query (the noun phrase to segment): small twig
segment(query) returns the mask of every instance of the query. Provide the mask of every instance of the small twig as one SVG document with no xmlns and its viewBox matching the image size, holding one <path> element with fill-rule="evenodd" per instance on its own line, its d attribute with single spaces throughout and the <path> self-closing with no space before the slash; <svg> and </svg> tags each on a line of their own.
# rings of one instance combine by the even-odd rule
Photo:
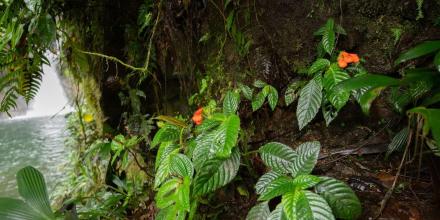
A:
<svg viewBox="0 0 440 220">
<path fill-rule="evenodd" d="M 160 18 L 161 10 L 160 8 L 162 4 L 162 0 L 161 0 L 158 5 L 158 13 L 156 18 L 155 23 L 153 27 L 151 36 L 149 40 L 149 44 L 147 56 L 145 67 L 143 69 L 145 70 L 141 72 L 145 73 L 144 74 L 142 78 L 140 81 L 140 82 L 148 75 L 145 75 L 148 71 L 151 55 L 151 50 L 153 41 L 156 31 Z M 158 81 L 154 74 L 152 74 L 155 80 L 155 81 L 159 82 Z"/>
<path fill-rule="evenodd" d="M 381 215 L 386 206 L 386 205 L 392 194 L 395 188 L 403 166 L 406 158 L 406 156 L 409 150 L 410 145 L 413 132 L 411 131 L 410 131 L 407 144 L 401 161 L 399 166 L 395 177 L 392 185 L 390 189 L 389 189 L 381 202 L 381 206 L 379 211 L 378 213 L 375 217 L 375 219 L 378 219 Z"/>
<path fill-rule="evenodd" d="M 127 68 L 132 70 L 135 71 L 145 72 L 146 70 L 145 68 L 137 67 L 135 67 L 126 63 L 115 57 L 99 53 L 95 52 L 84 51 L 79 49 L 75 49 L 82 53 L 89 55 L 96 56 L 119 63 L 120 64 Z"/>
</svg>

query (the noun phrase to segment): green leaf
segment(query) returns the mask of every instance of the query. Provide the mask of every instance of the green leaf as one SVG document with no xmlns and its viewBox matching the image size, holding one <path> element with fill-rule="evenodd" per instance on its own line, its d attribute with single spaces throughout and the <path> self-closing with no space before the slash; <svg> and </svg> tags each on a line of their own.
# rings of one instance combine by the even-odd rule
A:
<svg viewBox="0 0 440 220">
<path fill-rule="evenodd" d="M 265 190 L 260 196 L 258 199 L 260 201 L 266 201 L 282 195 L 289 192 L 294 190 L 296 186 L 294 184 L 291 178 L 284 176 L 280 176 L 268 184 Z"/>
<path fill-rule="evenodd" d="M 238 109 L 238 108 L 240 101 L 240 96 L 238 93 L 230 91 L 229 90 L 226 94 L 226 95 L 223 102 L 223 113 L 226 114 L 235 114 Z"/>
<path fill-rule="evenodd" d="M 324 75 L 323 80 L 323 87 L 326 92 L 327 96 L 327 98 L 334 107 L 338 110 L 339 110 L 345 105 L 348 100 L 350 95 L 349 91 L 336 90 L 334 89 L 337 84 L 341 82 L 350 78 L 350 76 L 344 71 L 339 68 L 336 64 L 332 64 L 328 69 Z"/>
<path fill-rule="evenodd" d="M 284 211 L 288 219 L 309 220 L 314 220 L 313 216 L 312 211 L 308 203 L 308 201 L 304 191 L 297 189 L 294 190 L 294 191 L 286 193 L 282 198 L 282 202 L 284 209 Z"/>
<path fill-rule="evenodd" d="M 190 177 L 186 176 L 183 179 L 183 183 L 180 184 L 176 192 L 177 197 L 176 204 L 179 209 L 179 210 L 183 210 L 189 212 L 190 210 Z"/>
<path fill-rule="evenodd" d="M 434 58 L 434 61 L 433 62 L 438 72 L 440 72 L 440 52 L 437 52 L 437 53 Z"/>
<path fill-rule="evenodd" d="M 324 98 L 323 97 L 322 103 L 322 107 L 321 105 L 323 115 L 326 123 L 326 126 L 330 126 L 328 125 L 336 118 L 338 114 L 338 110 L 330 103 L 328 99 Z"/>
<path fill-rule="evenodd" d="M 428 137 L 425 141 L 426 145 L 430 148 L 432 152 L 435 156 L 440 157 L 440 149 L 439 145 L 437 145 L 435 141 L 431 139 L 428 139 Z"/>
<path fill-rule="evenodd" d="M 305 85 L 305 81 L 296 81 L 292 83 L 287 87 L 287 88 L 284 96 L 286 105 L 288 106 L 292 103 L 298 98 L 300 89 L 302 87 Z"/>
<path fill-rule="evenodd" d="M 440 102 L 440 91 L 436 91 L 438 92 L 433 94 L 433 95 L 426 98 L 422 101 L 422 106 L 429 106 L 437 103 Z"/>
<path fill-rule="evenodd" d="M 333 19 L 328 19 L 328 20 L 325 27 L 326 27 L 322 37 L 322 41 L 323 49 L 330 55 L 331 55 L 334 49 L 335 45 L 335 40 L 334 23 Z"/>
<path fill-rule="evenodd" d="M 305 195 L 307 199 L 312 212 L 314 218 L 312 219 L 317 220 L 334 220 L 335 218 L 332 212 L 332 210 L 326 201 L 320 196 L 316 194 L 309 191 L 305 191 Z"/>
<path fill-rule="evenodd" d="M 158 188 L 169 176 L 171 171 L 171 156 L 178 153 L 178 145 L 172 144 L 168 144 L 164 143 L 160 146 L 156 159 L 156 164 L 155 162 L 156 170 L 154 185 L 154 188 Z"/>
<path fill-rule="evenodd" d="M 196 137 L 196 147 L 193 152 L 192 160 L 196 171 L 200 171 L 203 167 L 206 162 L 211 159 L 215 157 L 216 153 L 215 153 L 218 148 L 219 148 L 219 144 L 224 138 L 223 134 L 217 130 L 204 134 L 202 134 Z"/>
<path fill-rule="evenodd" d="M 275 171 L 269 171 L 261 176 L 258 180 L 255 186 L 256 192 L 257 194 L 261 194 L 265 192 L 267 188 L 268 185 L 273 181 L 279 177 L 283 175 L 282 174 Z"/>
<path fill-rule="evenodd" d="M 314 74 L 324 70 L 328 67 L 329 67 L 331 63 L 330 62 L 328 59 L 320 58 L 319 58 L 309 67 L 308 71 L 308 75 L 310 76 L 314 75 Z"/>
<path fill-rule="evenodd" d="M 56 39 L 56 25 L 53 18 L 48 14 L 44 14 L 46 15 L 41 15 L 38 21 L 37 30 L 37 34 L 43 43 L 43 44 L 47 46 L 51 43 Z"/>
<path fill-rule="evenodd" d="M 249 86 L 239 83 L 238 85 L 240 90 L 245 98 L 249 100 L 252 100 L 253 94 L 253 88 L 252 90 Z"/>
<path fill-rule="evenodd" d="M 364 75 L 357 76 L 347 80 L 345 80 L 337 85 L 335 89 L 335 90 L 339 89 L 347 92 L 351 92 L 351 91 L 368 87 L 371 88 L 384 87 L 391 86 L 395 86 L 400 84 L 400 80 L 390 77 L 381 75 L 369 74 L 362 74 Z"/>
<path fill-rule="evenodd" d="M 155 216 L 155 220 L 185 220 L 186 212 L 184 211 L 180 211 L 177 206 L 169 206 L 169 207 L 159 210 L 158 214 Z"/>
<path fill-rule="evenodd" d="M 267 219 L 268 220 L 288 220 L 288 219 L 283 209 L 283 205 L 281 204 L 282 203 L 278 204 L 274 211 L 272 211 Z"/>
<path fill-rule="evenodd" d="M 236 175 L 238 171 L 240 164 L 240 154 L 238 148 L 234 148 L 233 152 L 230 157 L 231 158 L 220 160 L 222 159 L 212 159 L 205 162 L 203 168 L 200 172 L 196 177 L 194 187 L 194 191 L 195 195 L 203 195 L 213 191 L 231 182 Z"/>
<path fill-rule="evenodd" d="M 174 141 L 178 140 L 179 138 L 180 133 L 180 129 L 174 125 L 166 124 L 165 126 L 158 130 L 158 131 L 155 135 L 150 145 L 151 145 L 151 148 L 153 148 L 159 144 L 163 142 Z"/>
<path fill-rule="evenodd" d="M 194 173 L 194 169 L 193 165 L 191 161 L 186 155 L 182 154 L 175 154 L 170 157 L 170 170 L 172 174 L 176 174 L 183 178 L 183 177 L 187 176 L 191 179 L 192 178 Z"/>
<path fill-rule="evenodd" d="M 408 127 L 405 127 L 394 136 L 391 142 L 388 146 L 386 156 L 386 158 L 388 158 L 390 154 L 397 150 L 399 150 L 403 148 L 407 142 L 409 134 L 409 131 Z"/>
<path fill-rule="evenodd" d="M 296 176 L 293 181 L 294 186 L 301 189 L 307 189 L 314 186 L 320 182 L 322 180 L 318 177 L 313 175 L 304 174 L 303 174 Z"/>
<path fill-rule="evenodd" d="M 36 169 L 30 166 L 28 166 L 18 171 L 17 176 L 17 184 L 19 193 L 21 197 L 25 200 L 26 204 L 30 206 L 33 210 L 39 213 L 47 219 L 54 219 L 54 217 L 50 204 L 45 181 L 43 175 Z"/>
<path fill-rule="evenodd" d="M 440 145 L 440 109 L 430 109 L 422 107 L 417 107 L 412 109 L 411 109 L 407 112 L 413 113 L 417 113 L 423 115 L 428 124 L 434 138 L 434 139 L 437 143 L 437 145 Z"/>
<path fill-rule="evenodd" d="M 176 192 L 178 187 L 180 183 L 180 179 L 178 178 L 173 178 L 164 183 L 159 189 L 157 193 L 155 198 L 156 202 L 156 206 L 161 209 L 165 208 L 172 205 L 176 203 L 177 197 Z"/>
<path fill-rule="evenodd" d="M 424 56 L 435 52 L 439 50 L 440 50 L 440 41 L 426 41 L 416 46 L 401 54 L 396 60 L 394 64 L 397 65 L 406 61 Z"/>
<path fill-rule="evenodd" d="M 364 114 L 369 115 L 369 111 L 373 102 L 380 94 L 384 87 L 377 87 L 379 88 L 374 88 L 367 91 L 360 97 L 359 103 Z"/>
<path fill-rule="evenodd" d="M 219 142 L 223 145 L 219 147 L 216 154 L 219 157 L 225 158 L 230 156 L 231 155 L 231 151 L 237 144 L 238 135 L 240 128 L 240 118 L 236 115 L 231 115 L 227 117 L 227 119 L 220 125 L 219 129 L 223 135 L 223 138 L 221 138 L 221 142 Z"/>
<path fill-rule="evenodd" d="M 178 178 L 174 178 L 169 180 L 160 187 L 155 198 L 157 208 L 164 209 L 173 206 L 179 212 L 184 212 L 180 214 L 182 214 L 186 211 L 190 211 L 190 181 L 188 176 L 182 179 L 184 180 Z"/>
<path fill-rule="evenodd" d="M 268 84 L 264 82 L 265 81 L 259 80 L 255 80 L 253 85 L 258 88 L 262 88 L 266 86 Z"/>
<path fill-rule="evenodd" d="M 263 91 L 265 90 L 260 91 L 253 99 L 252 102 L 252 110 L 255 111 L 261 108 L 262 104 L 263 105 L 267 95 L 268 94 Z"/>
<path fill-rule="evenodd" d="M 315 191 L 325 199 L 331 208 L 335 217 L 342 219 L 357 219 L 362 212 L 362 207 L 360 202 L 356 195 L 349 186 L 342 182 L 333 178 L 327 177 L 320 177 L 324 180 L 322 182 L 315 186 Z"/>
<path fill-rule="evenodd" d="M 301 89 L 300 96 L 298 102 L 296 113 L 298 121 L 299 129 L 302 130 L 316 115 L 321 105 L 322 97 L 322 86 L 321 75 L 317 75 L 305 85 L 305 87 Z"/>
<path fill-rule="evenodd" d="M 196 132 L 199 133 L 205 132 L 217 127 L 221 124 L 222 121 L 216 119 L 210 118 L 208 118 L 203 120 L 202 124 L 198 125 L 196 128 Z"/>
<path fill-rule="evenodd" d="M 271 106 L 272 111 L 274 110 L 278 102 L 278 92 L 275 87 L 269 86 L 269 92 L 267 97 L 270 108 Z"/>
<path fill-rule="evenodd" d="M 294 177 L 298 175 L 311 173 L 311 172 L 316 164 L 319 155 L 320 147 L 320 143 L 317 141 L 313 141 L 311 142 L 307 142 L 300 145 L 296 150 L 298 157 L 293 161 L 293 165 L 291 168 L 292 172 L 292 176 Z"/>
<path fill-rule="evenodd" d="M 246 217 L 246 220 L 267 220 L 270 214 L 269 205 L 268 207 L 268 202 L 263 202 L 254 206 L 248 213 Z"/>
<path fill-rule="evenodd" d="M 9 198 L 0 198 L 0 213 L 1 219 L 6 220 L 47 220 L 48 218 L 44 214 L 37 211 L 32 208 L 21 200 Z"/>
<path fill-rule="evenodd" d="M 259 149 L 260 156 L 264 163 L 275 171 L 285 174 L 286 173 L 291 173 L 294 163 L 298 156 L 297 153 L 288 146 L 280 143 L 275 142 L 271 142 L 266 144 Z"/>
</svg>

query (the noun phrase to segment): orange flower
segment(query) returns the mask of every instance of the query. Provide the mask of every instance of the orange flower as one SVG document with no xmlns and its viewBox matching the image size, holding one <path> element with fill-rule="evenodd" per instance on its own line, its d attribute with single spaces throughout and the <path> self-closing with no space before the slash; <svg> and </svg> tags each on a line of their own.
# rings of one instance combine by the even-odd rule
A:
<svg viewBox="0 0 440 220">
<path fill-rule="evenodd" d="M 338 60 L 338 65 L 340 68 L 344 68 L 347 67 L 348 64 L 346 64 L 348 63 L 343 60 Z"/>
<path fill-rule="evenodd" d="M 196 112 L 195 111 L 192 118 L 193 122 L 197 125 L 200 125 L 202 123 L 203 119 L 202 112 L 203 114 L 203 108 L 199 108 Z"/>
<path fill-rule="evenodd" d="M 358 55 L 353 53 L 353 54 L 342 51 L 339 55 L 337 59 L 338 63 L 338 66 L 341 68 L 345 68 L 350 63 L 356 63 L 360 61 Z"/>
</svg>

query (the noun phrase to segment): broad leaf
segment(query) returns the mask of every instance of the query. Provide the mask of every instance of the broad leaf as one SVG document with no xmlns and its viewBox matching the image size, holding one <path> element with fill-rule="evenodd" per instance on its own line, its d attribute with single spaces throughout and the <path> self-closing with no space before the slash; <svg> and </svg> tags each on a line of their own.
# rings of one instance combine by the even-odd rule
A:
<svg viewBox="0 0 440 220">
<path fill-rule="evenodd" d="M 206 118 L 208 119 L 203 120 L 202 124 L 198 125 L 196 128 L 196 132 L 199 133 L 205 132 L 217 127 L 218 126 L 220 125 L 222 121 L 210 118 Z"/>
<path fill-rule="evenodd" d="M 245 98 L 249 100 L 252 100 L 253 94 L 253 88 L 252 90 L 249 86 L 241 84 L 240 82 L 239 85 L 238 83 L 239 87 L 239 88 Z"/>
<path fill-rule="evenodd" d="M 238 135 L 240 128 L 240 119 L 237 115 L 233 114 L 235 115 L 230 115 L 220 126 L 219 130 L 224 134 L 221 144 L 224 144 L 218 150 L 216 154 L 218 157 L 222 157 L 225 158 L 230 156 L 231 154 L 231 150 L 235 147 L 237 143 Z"/>
<path fill-rule="evenodd" d="M 320 182 L 322 180 L 318 177 L 313 175 L 304 174 L 296 176 L 292 182 L 295 186 L 296 187 L 300 189 L 307 189 L 314 186 Z"/>
<path fill-rule="evenodd" d="M 268 84 L 260 80 L 255 80 L 253 85 L 258 88 L 262 88 L 266 86 Z"/>
<path fill-rule="evenodd" d="M 294 163 L 298 156 L 297 153 L 288 146 L 280 143 L 275 142 L 271 142 L 266 144 L 259 149 L 259 151 L 261 158 L 265 164 L 274 170 L 281 173 L 288 173 L 292 172 L 292 168 L 294 165 Z"/>
<path fill-rule="evenodd" d="M 195 195 L 203 195 L 207 193 L 211 192 L 225 185 L 233 180 L 237 173 L 240 165 L 240 154 L 237 148 L 234 148 L 233 152 L 230 157 L 231 158 L 220 160 L 222 159 L 213 159 L 209 160 L 205 163 L 203 168 L 200 173 L 196 177 L 194 187 L 194 191 Z"/>
<path fill-rule="evenodd" d="M 268 207 L 268 202 L 263 202 L 254 206 L 248 213 L 246 217 L 246 220 L 267 220 L 270 214 L 269 205 Z"/>
<path fill-rule="evenodd" d="M 43 44 L 47 46 L 51 43 L 56 39 L 56 25 L 53 18 L 48 14 L 44 15 L 41 15 L 39 19 L 38 20 L 37 30 L 36 31 Z"/>
<path fill-rule="evenodd" d="M 215 131 L 206 134 L 202 134 L 196 137 L 196 146 L 193 152 L 192 160 L 196 171 L 200 171 L 203 167 L 204 163 L 205 163 L 209 160 L 215 157 L 215 153 L 218 148 L 219 144 L 221 140 L 224 140 L 224 137 L 221 132 Z"/>
<path fill-rule="evenodd" d="M 272 111 L 274 110 L 278 102 L 278 92 L 275 87 L 270 86 L 269 92 L 267 96 L 268 101 L 270 108 L 271 106 Z"/>
<path fill-rule="evenodd" d="M 308 201 L 308 203 L 312 212 L 313 218 L 315 220 L 334 220 L 335 218 L 332 212 L 332 210 L 326 201 L 320 196 L 316 194 L 309 191 L 305 191 L 305 195 Z"/>
<path fill-rule="evenodd" d="M 326 24 L 324 33 L 323 33 L 321 42 L 324 49 L 329 55 L 331 55 L 334 49 L 335 45 L 335 40 L 336 40 L 335 36 L 334 27 L 334 23 L 333 19 L 329 19 Z"/>
<path fill-rule="evenodd" d="M 230 91 L 229 90 L 226 94 L 226 95 L 223 102 L 223 113 L 226 114 L 235 114 L 238 109 L 238 106 L 240 102 L 240 96 L 238 93 Z"/>
<path fill-rule="evenodd" d="M 159 144 L 163 142 L 174 141 L 179 139 L 180 131 L 180 129 L 174 125 L 166 124 L 165 126 L 158 130 L 158 131 L 155 135 L 151 143 L 151 148 L 153 148 Z"/>
<path fill-rule="evenodd" d="M 290 177 L 282 176 L 280 176 L 268 184 L 265 190 L 260 196 L 258 199 L 260 201 L 266 201 L 282 195 L 286 193 L 290 192 L 294 190 L 296 186 L 295 185 Z"/>
<path fill-rule="evenodd" d="M 332 209 L 333 213 L 336 218 L 345 219 L 357 219 L 362 212 L 362 207 L 360 201 L 350 187 L 341 181 L 328 177 L 320 177 L 324 180 L 315 187 L 316 192 L 324 198 Z"/>
<path fill-rule="evenodd" d="M 440 50 L 440 41 L 427 41 L 418 45 L 403 53 L 396 59 L 395 64 L 396 65 L 407 61 L 413 59 L 427 55 L 435 52 L 439 50 Z"/>
<path fill-rule="evenodd" d="M 281 204 L 282 203 L 278 204 L 276 208 L 272 211 L 267 219 L 268 220 L 288 220 L 288 219 L 283 209 L 283 205 Z"/>
<path fill-rule="evenodd" d="M 39 213 L 43 216 L 48 219 L 53 219 L 54 217 L 50 204 L 45 181 L 43 175 L 36 169 L 32 167 L 28 166 L 20 170 L 17 174 L 17 180 L 18 190 L 21 197 L 25 200 L 26 204 L 30 206 L 33 210 Z"/>
<path fill-rule="evenodd" d="M 190 178 L 191 179 L 192 178 L 194 173 L 194 169 L 193 165 L 191 161 L 186 155 L 182 154 L 175 154 L 170 157 L 170 170 L 172 174 L 176 174 L 182 178 L 186 176 Z"/>
<path fill-rule="evenodd" d="M 328 59 L 320 58 L 319 58 L 309 67 L 308 71 L 308 75 L 313 76 L 311 75 L 315 75 L 314 74 L 324 70 L 328 67 L 329 67 L 331 63 L 330 62 Z"/>
<path fill-rule="evenodd" d="M 294 177 L 301 174 L 310 174 L 317 162 L 317 161 L 319 154 L 320 148 L 320 144 L 317 140 L 312 142 L 307 142 L 300 145 L 296 150 L 298 156 L 297 157 L 293 162 L 292 171 L 292 176 Z"/>
<path fill-rule="evenodd" d="M 177 206 L 178 210 L 189 211 L 190 207 L 190 197 L 189 192 L 190 182 L 189 177 L 182 178 L 184 179 L 174 178 L 169 180 L 162 185 L 157 193 L 155 198 L 156 202 L 156 206 L 161 209 L 167 208 L 172 205 Z"/>
<path fill-rule="evenodd" d="M 51 219 L 44 215 L 44 214 L 37 211 L 32 208 L 21 200 L 9 198 L 0 198 L 0 215 L 1 219 L 8 220 L 44 220 Z"/>
<path fill-rule="evenodd" d="M 268 185 L 273 181 L 279 177 L 283 175 L 282 174 L 275 171 L 269 171 L 261 176 L 258 180 L 255 186 L 256 192 L 257 194 L 261 194 L 265 192 L 267 188 Z"/>
<path fill-rule="evenodd" d="M 327 98 L 334 107 L 338 110 L 339 110 L 345 105 L 349 98 L 350 93 L 349 91 L 335 90 L 334 87 L 339 83 L 350 78 L 348 74 L 344 71 L 339 68 L 336 64 L 332 64 L 325 73 L 323 79 L 323 87 L 326 92 L 327 96 Z"/>
<path fill-rule="evenodd" d="M 284 208 L 284 211 L 288 219 L 307 220 L 313 220 L 313 216 L 312 211 L 308 203 L 307 197 L 305 196 L 305 192 L 299 189 L 287 193 L 283 195 L 282 200 L 282 204 Z"/>
<path fill-rule="evenodd" d="M 156 164 L 155 162 L 156 170 L 154 185 L 154 188 L 158 188 L 169 176 L 171 171 L 171 156 L 178 153 L 178 145 L 172 144 L 163 143 L 160 147 L 156 158 Z"/>
<path fill-rule="evenodd" d="M 369 111 L 373 102 L 380 94 L 384 87 L 377 87 L 379 88 L 374 88 L 369 90 L 362 94 L 362 95 L 359 100 L 359 103 L 364 114 L 369 115 Z"/>
<path fill-rule="evenodd" d="M 181 180 L 177 178 L 173 178 L 164 183 L 159 189 L 155 197 L 156 205 L 158 208 L 162 209 L 172 205 L 176 203 L 177 197 L 176 192 Z"/>
<path fill-rule="evenodd" d="M 311 80 L 309 82 L 306 86 L 301 89 L 300 96 L 298 102 L 296 114 L 297 116 L 299 128 L 300 130 L 304 128 L 316 115 L 321 105 L 322 97 L 322 84 L 321 75 L 317 75 Z"/>
<path fill-rule="evenodd" d="M 437 145 L 440 145 L 440 109 L 430 109 L 422 107 L 417 107 L 408 111 L 408 112 L 413 113 L 417 113 L 423 115 L 428 124 L 434 138 L 434 139 L 437 143 Z"/>
<path fill-rule="evenodd" d="M 261 108 L 262 104 L 263 105 L 267 95 L 268 94 L 263 91 L 265 90 L 260 91 L 253 99 L 252 102 L 252 110 L 255 111 Z"/>
<path fill-rule="evenodd" d="M 321 105 L 323 115 L 326 123 L 326 126 L 330 126 L 328 125 L 336 118 L 338 114 L 338 110 L 327 100 L 329 99 L 323 98 L 322 103 L 322 107 Z"/>
<path fill-rule="evenodd" d="M 400 150 L 404 147 L 407 142 L 409 134 L 409 130 L 408 127 L 405 127 L 395 135 L 391 142 L 388 146 L 387 150 L 386 157 L 390 157 L 388 156 L 395 151 Z"/>
<path fill-rule="evenodd" d="M 285 97 L 285 104 L 288 106 L 292 103 L 298 98 L 300 89 L 302 87 L 305 85 L 305 81 L 296 81 L 290 84 L 289 85 L 285 92 L 284 99 Z"/>
<path fill-rule="evenodd" d="M 335 90 L 339 90 L 339 89 L 344 91 L 349 92 L 359 89 L 365 88 L 367 87 L 371 88 L 384 87 L 391 86 L 395 86 L 400 84 L 399 80 L 394 78 L 382 75 L 368 74 L 362 74 L 364 75 L 357 76 L 347 80 L 345 80 L 337 85 L 335 89 Z"/>
<path fill-rule="evenodd" d="M 437 145 L 435 141 L 431 139 L 426 139 L 425 142 L 427 146 L 431 149 L 432 153 L 438 157 L 440 157 L 440 149 L 439 145 Z"/>
</svg>

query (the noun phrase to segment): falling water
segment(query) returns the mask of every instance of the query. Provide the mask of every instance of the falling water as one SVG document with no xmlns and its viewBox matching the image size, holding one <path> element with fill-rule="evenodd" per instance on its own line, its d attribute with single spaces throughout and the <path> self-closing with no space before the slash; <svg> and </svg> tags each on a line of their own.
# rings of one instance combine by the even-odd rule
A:
<svg viewBox="0 0 440 220">
<path fill-rule="evenodd" d="M 35 98 L 31 103 L 27 112 L 24 116 L 20 116 L 4 120 L 0 120 L 0 197 L 5 196 L 11 196 L 18 197 L 16 186 L 15 174 L 20 169 L 26 166 L 32 166 L 40 170 L 46 178 L 49 193 L 53 192 L 56 186 L 66 179 L 64 168 L 68 161 L 69 151 L 63 143 L 68 135 L 65 128 L 66 122 L 65 114 L 72 110 L 66 97 L 57 73 L 57 65 L 53 56 L 48 56 L 51 61 L 50 65 L 46 65 L 42 68 L 44 73 L 42 83 L 39 91 Z"/>
</svg>

